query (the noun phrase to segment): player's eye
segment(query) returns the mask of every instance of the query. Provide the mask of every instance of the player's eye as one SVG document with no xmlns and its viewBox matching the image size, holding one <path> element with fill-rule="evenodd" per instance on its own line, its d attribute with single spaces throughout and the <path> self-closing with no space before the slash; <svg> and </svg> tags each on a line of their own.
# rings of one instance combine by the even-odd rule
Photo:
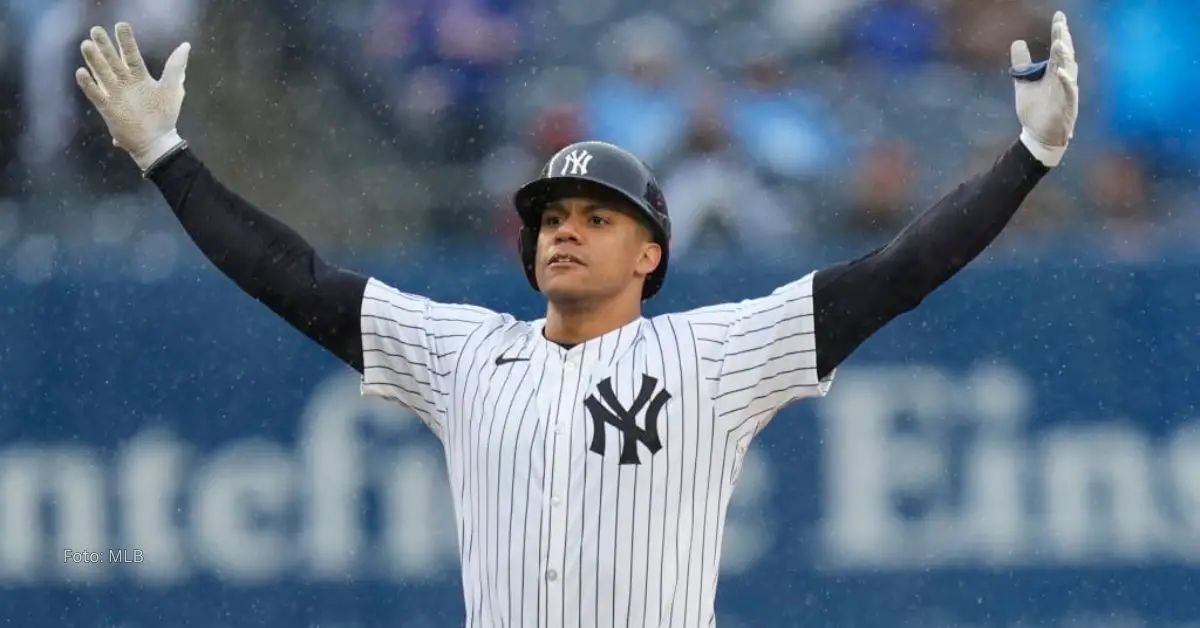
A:
<svg viewBox="0 0 1200 628">
<path fill-rule="evenodd" d="M 560 216 L 548 213 L 544 213 L 542 216 L 542 220 L 541 222 L 542 226 L 556 226 L 562 223 L 562 219 Z"/>
<path fill-rule="evenodd" d="M 607 217 L 602 215 L 596 214 L 592 214 L 589 218 L 589 224 L 596 226 L 602 226 L 611 222 Z"/>
</svg>

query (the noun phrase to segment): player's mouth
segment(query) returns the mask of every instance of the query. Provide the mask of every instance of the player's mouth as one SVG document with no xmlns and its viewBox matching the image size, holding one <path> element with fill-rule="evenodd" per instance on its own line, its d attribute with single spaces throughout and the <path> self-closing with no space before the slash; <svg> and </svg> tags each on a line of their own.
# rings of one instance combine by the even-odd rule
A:
<svg viewBox="0 0 1200 628">
<path fill-rule="evenodd" d="M 555 253 L 548 258 L 547 263 L 548 268 L 567 268 L 575 266 L 586 266 L 581 259 L 566 253 Z"/>
</svg>

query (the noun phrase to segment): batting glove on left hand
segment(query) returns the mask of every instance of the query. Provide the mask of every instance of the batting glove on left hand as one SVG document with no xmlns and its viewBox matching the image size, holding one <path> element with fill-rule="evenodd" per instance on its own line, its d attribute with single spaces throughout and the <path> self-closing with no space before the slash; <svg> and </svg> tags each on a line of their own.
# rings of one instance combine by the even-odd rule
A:
<svg viewBox="0 0 1200 628">
<path fill-rule="evenodd" d="M 1065 14 L 1060 11 L 1055 13 L 1052 22 L 1050 60 L 1034 64 L 1026 42 L 1022 40 L 1014 41 L 1011 47 L 1011 75 L 1014 79 L 1017 114 L 1022 125 L 1021 140 L 1035 157 L 1047 166 L 1053 167 L 1059 164 L 1073 135 L 1079 108 L 1078 68 L 1072 39 Z"/>
<path fill-rule="evenodd" d="M 184 95 L 184 83 L 190 45 L 184 42 L 169 55 L 161 79 L 155 80 L 147 70 L 130 25 L 122 22 L 117 24 L 115 30 L 120 49 L 115 47 L 102 27 L 95 26 L 90 30 L 89 39 L 82 42 L 81 51 L 87 67 L 76 69 L 76 80 L 81 90 L 104 120 L 115 145 L 129 153 L 144 174 L 158 161 L 184 144 L 176 129 Z"/>
</svg>

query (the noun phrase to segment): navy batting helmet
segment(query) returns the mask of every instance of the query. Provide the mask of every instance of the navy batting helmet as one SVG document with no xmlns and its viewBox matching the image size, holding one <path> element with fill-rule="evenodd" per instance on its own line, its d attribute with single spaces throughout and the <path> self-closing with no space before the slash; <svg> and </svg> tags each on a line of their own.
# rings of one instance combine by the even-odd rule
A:
<svg viewBox="0 0 1200 628">
<path fill-rule="evenodd" d="M 662 249 L 661 261 L 656 269 L 645 281 L 642 298 L 649 299 L 659 291 L 666 275 L 671 229 L 667 206 L 660 186 L 647 165 L 631 153 L 611 144 L 595 141 L 586 141 L 570 145 L 556 153 L 545 165 L 537 178 L 521 187 L 514 195 L 514 204 L 522 222 L 519 238 L 519 252 L 526 276 L 534 289 L 538 290 L 535 269 L 536 248 L 542 210 L 550 203 L 566 197 L 604 197 L 615 196 L 631 204 L 639 217 L 650 228 L 656 242 Z"/>
</svg>

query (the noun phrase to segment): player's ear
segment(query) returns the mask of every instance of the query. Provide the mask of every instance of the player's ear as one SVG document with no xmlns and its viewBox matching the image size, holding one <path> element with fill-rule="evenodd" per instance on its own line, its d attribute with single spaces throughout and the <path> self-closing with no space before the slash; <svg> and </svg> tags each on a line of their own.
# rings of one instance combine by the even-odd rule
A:
<svg viewBox="0 0 1200 628">
<path fill-rule="evenodd" d="M 644 276 L 648 276 L 656 270 L 661 261 L 662 255 L 662 250 L 659 244 L 651 240 L 642 246 L 641 253 L 636 267 L 639 274 Z"/>
</svg>

